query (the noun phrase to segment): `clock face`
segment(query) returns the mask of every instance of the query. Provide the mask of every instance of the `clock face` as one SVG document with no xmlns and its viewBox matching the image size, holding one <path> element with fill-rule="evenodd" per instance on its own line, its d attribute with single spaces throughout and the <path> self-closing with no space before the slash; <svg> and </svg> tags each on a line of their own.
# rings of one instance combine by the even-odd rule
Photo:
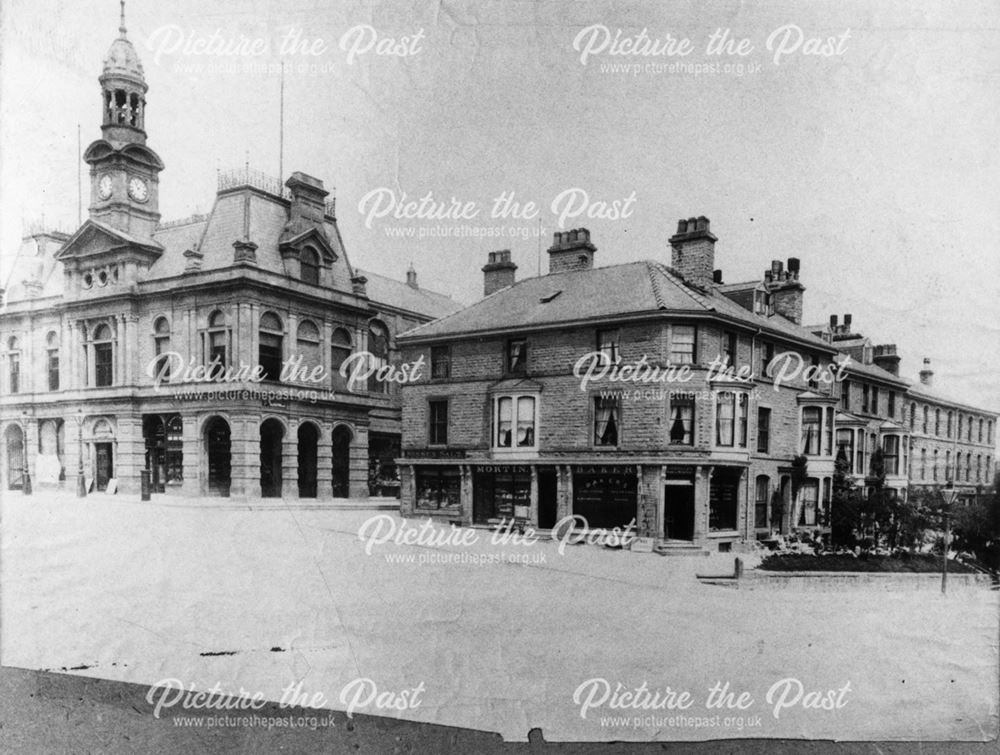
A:
<svg viewBox="0 0 1000 755">
<path fill-rule="evenodd" d="M 98 186 L 98 191 L 100 199 L 108 199 L 112 193 L 112 179 L 110 175 L 105 174 L 100 178 Z"/>
<path fill-rule="evenodd" d="M 141 178 L 134 177 L 129 180 L 128 187 L 129 195 L 135 200 L 139 202 L 145 202 L 148 198 L 148 188 L 146 184 Z"/>
</svg>

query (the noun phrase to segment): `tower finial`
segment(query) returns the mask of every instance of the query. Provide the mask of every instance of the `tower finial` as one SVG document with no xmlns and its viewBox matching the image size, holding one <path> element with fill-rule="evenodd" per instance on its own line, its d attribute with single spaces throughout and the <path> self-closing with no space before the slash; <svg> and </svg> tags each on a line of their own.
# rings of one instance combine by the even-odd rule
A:
<svg viewBox="0 0 1000 755">
<path fill-rule="evenodd" d="M 125 18 L 125 0 L 120 0 L 120 4 L 121 8 L 120 13 L 120 23 L 119 30 L 123 39 L 126 35 Z"/>
</svg>

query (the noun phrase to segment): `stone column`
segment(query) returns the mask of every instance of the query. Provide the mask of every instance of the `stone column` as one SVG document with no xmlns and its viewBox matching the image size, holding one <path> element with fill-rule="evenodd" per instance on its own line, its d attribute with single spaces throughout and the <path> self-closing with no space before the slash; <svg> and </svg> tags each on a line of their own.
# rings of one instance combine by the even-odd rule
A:
<svg viewBox="0 0 1000 755">
<path fill-rule="evenodd" d="M 242 414 L 231 421 L 231 474 L 230 497 L 248 499 L 261 499 L 260 477 L 260 426 L 261 420 L 259 415 Z"/>
<path fill-rule="evenodd" d="M 182 425 L 183 481 L 181 487 L 181 494 L 186 497 L 195 497 L 203 494 L 201 470 L 203 453 L 201 439 L 199 432 L 200 418 L 196 415 L 182 415 Z"/>
<path fill-rule="evenodd" d="M 400 465 L 401 494 L 400 503 L 400 511 L 402 516 L 412 516 L 415 508 L 415 496 L 416 492 L 415 473 L 414 466 L 410 464 Z"/>
<path fill-rule="evenodd" d="M 282 440 L 282 482 L 281 497 L 286 500 L 298 500 L 298 423 L 290 416 L 288 422 L 288 430 Z"/>
<path fill-rule="evenodd" d="M 141 419 L 130 415 L 118 415 L 117 420 L 116 440 L 114 466 L 114 476 L 118 481 L 118 493 L 125 495 L 138 495 L 140 491 L 140 472 L 145 466 L 145 451 Z"/>
<path fill-rule="evenodd" d="M 461 481 L 460 494 L 462 517 L 463 524 L 472 524 L 474 515 L 474 480 L 473 469 L 471 465 L 460 465 L 460 477 Z"/>
<path fill-rule="evenodd" d="M 323 500 L 332 500 L 333 496 L 332 469 L 333 454 L 332 439 L 332 423 L 319 423 L 320 430 L 317 442 L 317 498 Z"/>
<path fill-rule="evenodd" d="M 538 486 L 538 468 L 533 463 L 530 467 L 530 498 L 529 519 L 532 526 L 538 528 L 538 499 L 539 495 Z"/>
<path fill-rule="evenodd" d="M 349 494 L 351 498 L 367 499 L 369 495 L 368 480 L 369 469 L 368 448 L 368 426 L 357 425 L 350 447 L 349 476 Z"/>
<path fill-rule="evenodd" d="M 711 475 L 711 467 L 696 466 L 695 475 L 694 510 L 694 523 L 693 542 L 704 544 L 708 529 L 709 490 Z"/>
<path fill-rule="evenodd" d="M 556 517 L 557 521 L 561 520 L 568 516 L 572 513 L 572 467 L 568 465 L 558 467 L 558 484 L 557 507 L 557 513 Z"/>
<path fill-rule="evenodd" d="M 136 368 L 140 358 L 140 351 L 138 347 L 137 330 L 137 325 L 138 317 L 132 314 L 125 315 L 125 346 L 124 350 L 125 362 L 125 367 L 124 380 L 127 385 L 135 384 L 137 372 Z"/>
</svg>

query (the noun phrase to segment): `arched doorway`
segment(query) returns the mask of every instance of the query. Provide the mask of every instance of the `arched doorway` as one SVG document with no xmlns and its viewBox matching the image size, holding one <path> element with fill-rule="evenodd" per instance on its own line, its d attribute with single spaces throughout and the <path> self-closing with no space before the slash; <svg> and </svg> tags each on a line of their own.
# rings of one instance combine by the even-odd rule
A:
<svg viewBox="0 0 1000 755">
<path fill-rule="evenodd" d="M 7 468 L 6 472 L 7 480 L 7 486 L 9 490 L 21 490 L 23 486 L 23 476 L 25 459 L 24 454 L 24 442 L 23 431 L 18 425 L 12 424 L 6 430 L 5 437 Z"/>
<path fill-rule="evenodd" d="M 315 425 L 309 422 L 299 424 L 298 433 L 298 489 L 300 498 L 315 498 L 317 494 L 317 453 L 318 431 Z"/>
<path fill-rule="evenodd" d="M 284 433 L 284 428 L 279 420 L 271 418 L 262 423 L 260 430 L 260 481 L 262 497 L 273 498 L 281 496 L 282 482 L 282 448 Z"/>
<path fill-rule="evenodd" d="M 332 478 L 333 496 L 343 498 L 349 497 L 350 447 L 353 437 L 349 428 L 339 424 L 333 431 L 332 440 Z"/>
<path fill-rule="evenodd" d="M 205 433 L 208 467 L 208 493 L 228 497 L 230 492 L 231 474 L 231 445 L 230 428 L 227 422 L 219 417 L 214 417 L 206 426 Z"/>
</svg>

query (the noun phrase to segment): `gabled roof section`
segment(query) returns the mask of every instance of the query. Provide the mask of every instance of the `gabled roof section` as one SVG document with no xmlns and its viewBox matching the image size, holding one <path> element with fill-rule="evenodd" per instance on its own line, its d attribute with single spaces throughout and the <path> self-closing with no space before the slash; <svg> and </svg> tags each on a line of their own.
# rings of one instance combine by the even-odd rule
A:
<svg viewBox="0 0 1000 755">
<path fill-rule="evenodd" d="M 136 247 L 159 255 L 165 248 L 154 239 L 146 239 L 137 237 L 93 219 L 87 219 L 80 227 L 65 243 L 55 256 L 58 260 L 96 255 L 124 247 Z"/>
<path fill-rule="evenodd" d="M 316 245 L 327 262 L 335 261 L 339 256 L 322 228 L 315 225 L 310 225 L 296 229 L 285 228 L 279 238 L 279 249 L 294 248 L 301 248 L 310 244 Z"/>
</svg>

